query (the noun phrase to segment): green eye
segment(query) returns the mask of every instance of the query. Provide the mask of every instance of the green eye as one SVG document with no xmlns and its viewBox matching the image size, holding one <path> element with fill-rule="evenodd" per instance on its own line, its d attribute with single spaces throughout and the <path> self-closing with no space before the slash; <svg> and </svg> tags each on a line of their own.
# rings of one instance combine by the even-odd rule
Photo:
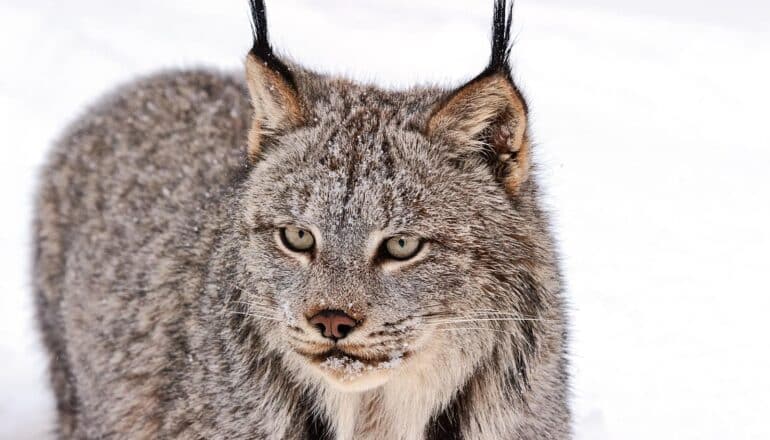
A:
<svg viewBox="0 0 770 440">
<path fill-rule="evenodd" d="M 387 257 L 397 260 L 407 260 L 415 256 L 419 252 L 422 243 L 419 238 L 406 236 L 397 236 L 389 238 L 385 241 L 383 249 L 386 257 Z"/>
<path fill-rule="evenodd" d="M 314 248 L 315 240 L 311 232 L 306 230 L 291 226 L 280 229 L 281 238 L 284 245 L 291 250 L 295 252 L 308 252 Z"/>
</svg>

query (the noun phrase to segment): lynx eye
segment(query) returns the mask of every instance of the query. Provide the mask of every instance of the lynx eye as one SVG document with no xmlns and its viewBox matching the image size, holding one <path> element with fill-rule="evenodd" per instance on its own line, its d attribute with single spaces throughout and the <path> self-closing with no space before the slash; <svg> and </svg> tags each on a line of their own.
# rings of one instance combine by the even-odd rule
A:
<svg viewBox="0 0 770 440">
<path fill-rule="evenodd" d="M 315 239 L 310 231 L 292 226 L 287 226 L 280 230 L 281 239 L 284 245 L 289 249 L 295 252 L 307 252 L 313 249 L 315 243 Z"/>
<path fill-rule="evenodd" d="M 384 246 L 385 256 L 397 260 L 406 260 L 415 256 L 420 249 L 422 243 L 419 238 L 406 236 L 394 236 L 385 241 Z"/>
</svg>

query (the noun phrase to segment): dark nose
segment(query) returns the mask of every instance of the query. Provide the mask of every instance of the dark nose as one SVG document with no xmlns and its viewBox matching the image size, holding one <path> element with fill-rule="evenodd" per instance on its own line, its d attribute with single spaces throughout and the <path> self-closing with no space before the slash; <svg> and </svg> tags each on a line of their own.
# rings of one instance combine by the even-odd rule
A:
<svg viewBox="0 0 770 440">
<path fill-rule="evenodd" d="M 334 310 L 324 310 L 309 318 L 309 323 L 318 329 L 324 337 L 335 340 L 342 339 L 346 337 L 356 326 L 356 321 L 342 311 Z"/>
</svg>

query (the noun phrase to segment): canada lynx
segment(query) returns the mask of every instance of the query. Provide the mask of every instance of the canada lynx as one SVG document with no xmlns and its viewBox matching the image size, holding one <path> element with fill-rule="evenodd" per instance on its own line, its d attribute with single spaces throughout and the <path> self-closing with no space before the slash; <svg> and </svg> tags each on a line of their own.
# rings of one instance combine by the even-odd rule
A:
<svg viewBox="0 0 770 440">
<path fill-rule="evenodd" d="M 419 88 L 396 93 L 312 72 L 277 57 L 269 44 L 263 1 L 251 1 L 255 41 L 246 61 L 246 76 L 197 71 L 168 72 L 137 81 L 109 95 L 73 124 L 57 145 L 45 169 L 37 206 L 34 278 L 40 323 L 48 350 L 59 415 L 57 433 L 60 438 L 320 439 L 562 439 L 570 437 L 565 339 L 566 327 L 557 258 L 534 178 L 526 102 L 512 80 L 509 64 L 512 7 L 504 0 L 495 1 L 491 59 L 482 73 L 458 89 Z"/>
</svg>

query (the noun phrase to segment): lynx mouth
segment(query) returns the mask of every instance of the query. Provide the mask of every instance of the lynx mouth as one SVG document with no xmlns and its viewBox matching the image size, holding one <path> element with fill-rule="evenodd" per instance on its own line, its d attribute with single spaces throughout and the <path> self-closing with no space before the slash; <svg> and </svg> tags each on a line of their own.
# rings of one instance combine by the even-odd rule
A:
<svg viewBox="0 0 770 440">
<path fill-rule="evenodd" d="M 299 353 L 308 358 L 317 368 L 344 382 L 351 382 L 362 376 L 372 373 L 381 372 L 386 372 L 400 367 L 403 361 L 410 356 L 408 352 L 393 352 L 387 355 L 371 357 L 366 357 L 353 354 L 342 350 L 337 347 L 319 354 Z"/>
<path fill-rule="evenodd" d="M 407 353 L 392 353 L 388 355 L 370 357 L 358 355 L 338 348 L 334 348 L 323 353 L 310 356 L 312 360 L 319 363 L 323 363 L 327 362 L 331 359 L 349 359 L 353 361 L 361 362 L 367 365 L 375 365 L 394 361 L 394 359 L 402 359 L 407 356 Z"/>
</svg>

